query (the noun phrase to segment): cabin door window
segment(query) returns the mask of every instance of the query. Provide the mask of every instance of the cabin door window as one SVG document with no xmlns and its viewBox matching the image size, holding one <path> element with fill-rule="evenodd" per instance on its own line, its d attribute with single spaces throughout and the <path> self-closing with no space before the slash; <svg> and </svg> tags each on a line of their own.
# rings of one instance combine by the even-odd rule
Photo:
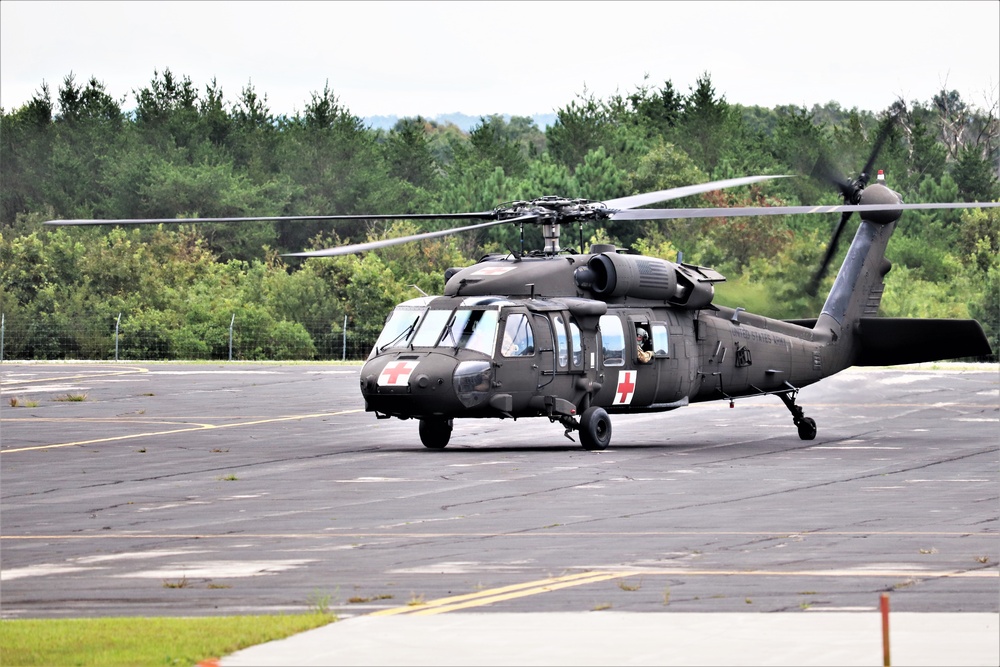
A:
<svg viewBox="0 0 1000 667">
<path fill-rule="evenodd" d="M 600 317 L 600 335 L 602 355 L 602 362 L 604 366 L 624 366 L 625 354 L 625 339 L 623 326 L 620 318 L 614 315 L 605 315 Z"/>
</svg>

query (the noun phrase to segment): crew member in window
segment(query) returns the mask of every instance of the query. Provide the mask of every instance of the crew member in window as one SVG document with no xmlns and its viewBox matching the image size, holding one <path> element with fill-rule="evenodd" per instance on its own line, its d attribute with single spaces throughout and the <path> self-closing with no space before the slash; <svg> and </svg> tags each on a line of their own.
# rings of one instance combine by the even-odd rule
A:
<svg viewBox="0 0 1000 667">
<path fill-rule="evenodd" d="M 651 362 L 653 357 L 653 353 L 648 332 L 643 328 L 637 327 L 636 331 L 637 345 L 637 358 L 640 363 L 647 364 Z"/>
</svg>

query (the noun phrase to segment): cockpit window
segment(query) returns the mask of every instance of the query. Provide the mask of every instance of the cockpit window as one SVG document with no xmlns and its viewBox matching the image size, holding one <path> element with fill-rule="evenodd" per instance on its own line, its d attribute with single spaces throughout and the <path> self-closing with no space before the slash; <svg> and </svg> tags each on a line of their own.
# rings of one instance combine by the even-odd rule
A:
<svg viewBox="0 0 1000 667">
<path fill-rule="evenodd" d="M 492 355 L 498 320 L 498 310 L 480 310 L 458 309 L 450 326 L 446 327 L 445 334 L 440 342 L 440 346 L 450 346 L 475 350 L 488 355 Z"/>
<path fill-rule="evenodd" d="M 437 345 L 441 339 L 444 328 L 450 319 L 452 314 L 451 310 L 428 310 L 416 334 L 412 339 L 412 346 L 417 347 L 431 347 Z"/>
<path fill-rule="evenodd" d="M 478 309 L 461 307 L 456 310 L 446 309 L 429 309 L 422 303 L 411 307 L 399 306 L 390 314 L 370 357 L 391 348 L 402 347 L 445 347 L 471 349 L 492 356 L 496 338 L 499 314 L 499 308 Z"/>
<path fill-rule="evenodd" d="M 490 355 L 495 341 L 498 317 L 498 310 L 477 310 L 461 308 L 454 311 L 446 310 L 429 310 L 412 340 L 412 347 L 446 347 L 471 349 Z"/>
<path fill-rule="evenodd" d="M 425 309 L 405 308 L 395 308 L 387 319 L 386 323 L 375 344 L 370 357 L 387 349 L 395 347 L 402 347 L 407 345 L 409 337 L 413 334 Z"/>
<path fill-rule="evenodd" d="M 507 357 L 534 356 L 534 345 L 533 334 L 530 324 L 526 315 L 519 313 L 512 313 L 507 317 L 503 335 L 503 343 L 501 347 L 501 355 Z"/>
</svg>

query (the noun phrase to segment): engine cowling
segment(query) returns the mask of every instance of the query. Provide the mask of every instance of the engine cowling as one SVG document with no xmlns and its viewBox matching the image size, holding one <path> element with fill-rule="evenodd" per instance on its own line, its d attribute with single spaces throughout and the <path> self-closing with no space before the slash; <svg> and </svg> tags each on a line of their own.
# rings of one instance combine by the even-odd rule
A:
<svg viewBox="0 0 1000 667">
<path fill-rule="evenodd" d="M 606 252 L 592 256 L 587 265 L 587 286 L 597 297 L 606 301 L 619 298 L 632 298 L 664 301 L 683 308 L 698 309 L 710 304 L 714 296 L 714 283 L 726 280 L 723 276 L 713 270 L 688 264 L 680 264 L 657 258 Z"/>
</svg>

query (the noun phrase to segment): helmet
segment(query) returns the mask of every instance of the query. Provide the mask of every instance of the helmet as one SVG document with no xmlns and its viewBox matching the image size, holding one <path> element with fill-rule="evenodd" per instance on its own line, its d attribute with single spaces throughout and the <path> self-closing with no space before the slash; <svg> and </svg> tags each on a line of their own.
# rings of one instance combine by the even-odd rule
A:
<svg viewBox="0 0 1000 667">
<path fill-rule="evenodd" d="M 647 332 L 642 329 L 637 329 L 637 341 L 642 343 L 646 343 L 649 337 Z"/>
</svg>

